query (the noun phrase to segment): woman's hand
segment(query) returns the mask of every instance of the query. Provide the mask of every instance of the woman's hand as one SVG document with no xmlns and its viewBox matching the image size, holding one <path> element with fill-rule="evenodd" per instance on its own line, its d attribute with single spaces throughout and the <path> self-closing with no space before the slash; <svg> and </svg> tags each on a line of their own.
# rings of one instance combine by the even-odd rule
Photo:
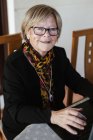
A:
<svg viewBox="0 0 93 140">
<path fill-rule="evenodd" d="M 52 111 L 51 114 L 51 122 L 52 124 L 56 124 L 61 127 L 65 129 L 71 133 L 73 134 L 77 134 L 77 131 L 71 127 L 79 128 L 77 129 L 83 130 L 86 124 L 86 118 L 85 116 L 81 114 L 82 108 L 71 108 L 69 107 L 58 111 Z"/>
</svg>

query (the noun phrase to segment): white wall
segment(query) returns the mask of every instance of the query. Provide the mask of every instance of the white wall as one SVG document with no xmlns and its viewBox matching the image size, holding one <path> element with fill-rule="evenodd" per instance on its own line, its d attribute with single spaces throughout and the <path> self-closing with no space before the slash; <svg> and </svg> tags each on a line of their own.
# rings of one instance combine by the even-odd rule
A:
<svg viewBox="0 0 93 140">
<path fill-rule="evenodd" d="M 72 35 L 72 31 L 75 30 L 85 28 L 89 28 L 93 27 L 93 0 L 46 0 L 48 1 L 44 0 L 11 0 L 13 1 L 14 1 L 15 20 L 15 32 L 19 32 L 21 27 L 22 20 L 24 17 L 25 12 L 32 6 L 36 4 L 40 4 L 41 3 L 50 5 L 57 9 L 61 15 L 63 22 L 63 27 L 61 36 L 58 43 L 56 44 L 60 46 L 60 47 L 62 46 L 64 47 L 67 53 L 67 56 L 70 58 Z M 79 62 L 77 67 L 79 72 L 83 75 L 83 60 L 82 53 L 83 55 L 83 50 L 84 49 L 80 48 L 80 56 L 81 58 Z"/>
<path fill-rule="evenodd" d="M 17 32 L 15 30 L 15 15 L 14 4 L 14 0 L 7 0 L 7 4 L 8 14 L 8 19 L 9 31 L 10 34 Z"/>
</svg>

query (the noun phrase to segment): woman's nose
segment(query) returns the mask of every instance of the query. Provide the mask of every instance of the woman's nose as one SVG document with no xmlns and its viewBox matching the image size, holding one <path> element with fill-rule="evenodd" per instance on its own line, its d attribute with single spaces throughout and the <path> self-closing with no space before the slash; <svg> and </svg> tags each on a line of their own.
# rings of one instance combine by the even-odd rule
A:
<svg viewBox="0 0 93 140">
<path fill-rule="evenodd" d="M 43 35 L 46 37 L 48 37 L 49 36 L 50 38 L 49 30 L 46 30 L 45 34 Z"/>
</svg>

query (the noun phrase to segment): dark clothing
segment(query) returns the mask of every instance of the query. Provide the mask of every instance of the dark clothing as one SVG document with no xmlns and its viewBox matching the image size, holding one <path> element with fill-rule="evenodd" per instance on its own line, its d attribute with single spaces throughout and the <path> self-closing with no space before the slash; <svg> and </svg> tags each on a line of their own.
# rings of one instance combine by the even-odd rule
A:
<svg viewBox="0 0 93 140">
<path fill-rule="evenodd" d="M 34 123 L 50 123 L 51 111 L 52 110 L 58 110 L 64 108 L 63 100 L 65 95 L 65 85 L 72 89 L 75 93 L 79 93 L 84 96 L 88 96 L 93 99 L 93 85 L 89 83 L 86 79 L 82 78 L 72 67 L 67 57 L 64 49 L 59 47 L 53 47 L 55 56 L 53 62 L 52 61 L 53 77 L 52 75 L 54 82 L 54 100 L 50 108 L 43 109 L 42 106 L 42 100 L 40 92 L 40 85 L 39 78 L 36 72 L 32 66 L 30 64 L 24 55 L 21 48 L 19 51 L 18 51 L 9 56 L 6 62 L 4 70 L 4 96 L 5 106 L 3 118 L 3 126 L 5 134 L 8 139 L 9 140 L 11 140 L 17 135 L 28 125 Z"/>
<path fill-rule="evenodd" d="M 90 133 L 89 140 L 93 140 L 93 126 L 92 124 L 92 128 Z"/>
</svg>

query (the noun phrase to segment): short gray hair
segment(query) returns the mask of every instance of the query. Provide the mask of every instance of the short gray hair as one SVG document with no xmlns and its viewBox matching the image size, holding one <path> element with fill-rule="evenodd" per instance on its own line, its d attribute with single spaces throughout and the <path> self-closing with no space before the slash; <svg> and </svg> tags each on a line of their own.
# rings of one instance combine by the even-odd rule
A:
<svg viewBox="0 0 93 140">
<path fill-rule="evenodd" d="M 22 32 L 22 36 L 24 40 L 26 38 L 26 34 L 27 32 L 31 27 L 32 26 L 33 26 L 41 21 L 45 19 L 50 15 L 54 15 L 53 16 L 55 19 L 57 25 L 58 31 L 59 29 L 59 33 L 58 38 L 60 36 L 62 25 L 62 20 L 60 14 L 53 8 L 47 5 L 41 4 L 37 5 L 36 5 L 30 8 L 26 13 L 21 27 Z"/>
</svg>

